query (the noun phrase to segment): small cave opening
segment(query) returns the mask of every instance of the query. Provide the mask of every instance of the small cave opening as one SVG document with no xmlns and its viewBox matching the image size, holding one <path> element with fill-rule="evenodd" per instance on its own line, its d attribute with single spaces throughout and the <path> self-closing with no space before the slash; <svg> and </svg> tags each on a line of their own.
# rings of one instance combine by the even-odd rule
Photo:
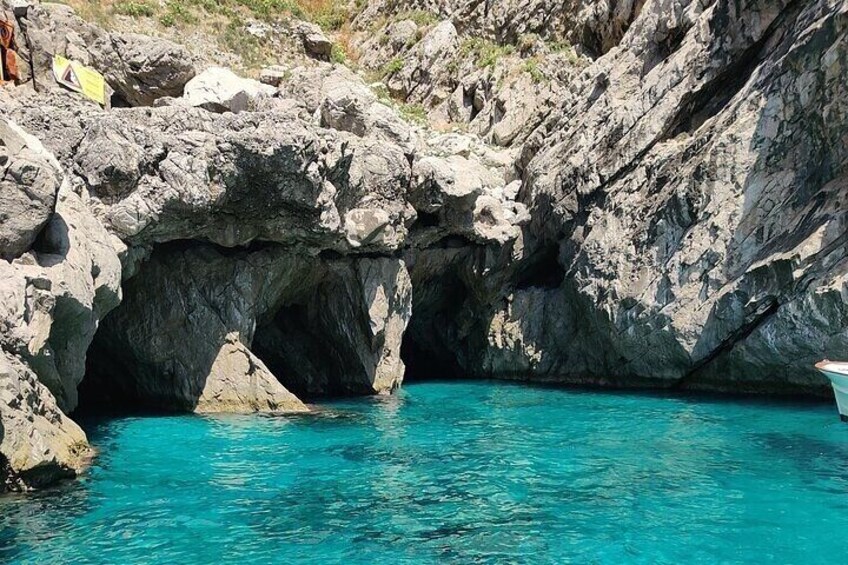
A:
<svg viewBox="0 0 848 565">
<path fill-rule="evenodd" d="M 133 377 L 137 368 L 131 365 L 131 361 L 113 349 L 117 346 L 113 339 L 114 335 L 107 315 L 98 329 L 86 355 L 85 376 L 77 388 L 78 404 L 72 415 L 76 417 L 110 417 L 134 414 L 160 414 L 180 412 L 178 407 L 172 404 L 151 402 L 139 391 L 138 382 Z"/>
<path fill-rule="evenodd" d="M 543 246 L 526 261 L 521 266 L 516 272 L 514 279 L 515 289 L 520 290 L 535 288 L 551 289 L 560 287 L 566 274 L 559 260 L 560 249 L 558 243 L 551 243 Z"/>
<path fill-rule="evenodd" d="M 462 319 L 467 317 L 469 294 L 466 286 L 455 273 L 413 284 L 413 300 L 412 315 L 402 340 L 401 357 L 406 367 L 404 383 L 432 380 L 449 380 L 469 378 L 465 360 L 466 339 L 461 335 Z"/>
<path fill-rule="evenodd" d="M 323 308 L 315 294 L 310 300 L 283 305 L 265 321 L 257 325 L 252 344 L 252 351 L 268 368 L 283 386 L 302 400 L 308 401 L 320 398 L 335 397 L 358 394 L 364 392 L 356 389 L 343 377 L 349 372 L 350 356 L 343 343 L 327 331 L 320 323 L 321 316 L 315 314 Z"/>
<path fill-rule="evenodd" d="M 110 98 L 110 106 L 113 108 L 130 108 L 134 106 L 122 95 L 114 91 Z"/>
<path fill-rule="evenodd" d="M 372 287 L 375 281 L 398 281 L 391 273 L 391 259 L 381 266 L 372 258 L 294 257 L 276 248 L 223 250 L 207 245 L 157 247 L 133 276 L 123 282 L 123 301 L 102 320 L 87 354 L 86 375 L 79 387 L 78 413 L 109 416 L 138 413 L 186 413 L 215 400 L 219 391 L 232 390 L 238 381 L 246 358 L 250 367 L 264 365 L 270 375 L 301 400 L 374 394 L 377 381 L 388 377 L 399 352 L 408 382 L 479 377 L 475 362 L 481 350 L 478 338 L 484 335 L 485 305 L 476 282 L 478 257 L 468 246 L 438 246 L 416 262 L 421 269 L 412 268 L 412 314 L 402 338 L 389 345 L 399 335 L 379 329 L 381 300 L 371 301 L 376 287 L 387 293 L 389 311 L 400 308 L 391 285 Z"/>
</svg>

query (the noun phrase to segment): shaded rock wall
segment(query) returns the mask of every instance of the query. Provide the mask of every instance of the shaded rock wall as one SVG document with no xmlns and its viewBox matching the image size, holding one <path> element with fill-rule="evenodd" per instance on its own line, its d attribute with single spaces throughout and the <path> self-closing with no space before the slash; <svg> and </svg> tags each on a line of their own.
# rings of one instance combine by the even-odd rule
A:
<svg viewBox="0 0 848 565">
<path fill-rule="evenodd" d="M 184 241 L 157 248 L 135 276 L 124 284 L 125 300 L 105 320 L 89 355 L 89 371 L 81 393 L 91 405 L 198 411 L 247 410 L 300 411 L 306 408 L 287 388 L 300 395 L 389 393 L 403 380 L 404 367 L 400 357 L 400 341 L 409 318 L 410 286 L 403 262 L 392 258 L 330 259 L 295 254 L 275 244 L 254 250 L 230 250 Z M 219 365 L 228 358 L 230 366 Z M 234 398 L 220 400 L 227 393 Z M 235 355 L 246 361 L 231 359 Z"/>
</svg>

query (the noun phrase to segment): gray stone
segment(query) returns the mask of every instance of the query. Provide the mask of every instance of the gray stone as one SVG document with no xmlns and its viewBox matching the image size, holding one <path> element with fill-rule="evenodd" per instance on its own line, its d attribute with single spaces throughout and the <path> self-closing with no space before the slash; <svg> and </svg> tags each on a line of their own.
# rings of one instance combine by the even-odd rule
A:
<svg viewBox="0 0 848 565">
<path fill-rule="evenodd" d="M 264 84 L 275 87 L 279 87 L 285 80 L 290 77 L 291 73 L 290 69 L 282 66 L 274 65 L 274 66 L 263 68 L 260 72 L 259 81 Z"/>
<path fill-rule="evenodd" d="M 303 42 L 304 48 L 309 55 L 325 61 L 329 60 L 331 54 L 333 43 L 323 32 L 319 26 L 308 22 L 299 22 L 296 27 L 296 31 L 300 36 Z"/>
<path fill-rule="evenodd" d="M 184 47 L 164 39 L 129 33 L 114 33 L 109 35 L 109 46 L 102 46 L 96 43 L 91 46 L 92 58 L 92 65 L 101 71 L 112 88 L 127 102 L 133 106 L 148 106 L 161 97 L 180 97 L 183 93 L 183 89 L 196 73 L 190 54 Z"/>
<path fill-rule="evenodd" d="M 25 21 L 29 41 L 20 43 L 32 46 L 35 80 L 41 88 L 58 88 L 52 76 L 52 58 L 57 53 L 101 72 L 111 88 L 126 102 L 132 105 L 151 105 L 158 97 L 179 96 L 186 82 L 194 76 L 195 72 L 191 57 L 185 48 L 165 39 L 129 33 L 109 33 L 77 17 L 69 6 L 53 3 L 33 3 L 27 12 Z M 31 60 L 28 51 L 21 60 L 27 63 Z"/>
<path fill-rule="evenodd" d="M 0 121 L 0 144 L 5 150 L 5 158 L 0 166 L 0 199 L 3 203 L 0 213 L 0 258 L 10 260 L 21 255 L 31 247 L 51 216 L 61 181 L 61 174 L 56 161 L 44 148 L 38 140 L 28 135 L 12 122 Z"/>
<path fill-rule="evenodd" d="M 240 77 L 228 69 L 221 67 L 210 67 L 189 81 L 185 86 L 182 100 L 186 105 L 200 107 L 213 112 L 229 112 L 236 113 L 248 110 L 255 106 L 259 98 L 273 96 L 276 91 L 272 87 L 255 80 Z"/>
<path fill-rule="evenodd" d="M 47 485 L 60 479 L 73 477 L 83 470 L 92 454 L 83 431 L 59 410 L 51 394 L 21 360 L 10 355 L 4 351 L 0 351 L 0 492 L 27 490 Z"/>
<path fill-rule="evenodd" d="M 386 84 L 392 94 L 405 100 L 423 102 L 431 106 L 437 105 L 450 97 L 453 62 L 457 56 L 460 44 L 456 29 L 451 21 L 443 21 L 430 30 L 410 51 L 402 68 L 388 77 Z"/>
</svg>

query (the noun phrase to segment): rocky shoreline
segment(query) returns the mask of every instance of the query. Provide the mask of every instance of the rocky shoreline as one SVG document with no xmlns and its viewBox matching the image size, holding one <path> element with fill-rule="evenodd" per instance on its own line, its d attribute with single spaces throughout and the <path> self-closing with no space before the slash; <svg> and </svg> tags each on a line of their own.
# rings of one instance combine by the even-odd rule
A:
<svg viewBox="0 0 848 565">
<path fill-rule="evenodd" d="M 490 12 L 477 2 L 418 2 L 434 21 L 422 28 L 394 3 L 374 0 L 354 20 L 364 67 L 387 68 L 377 86 L 330 57 L 319 30 L 305 27 L 302 57 L 248 80 L 220 67 L 200 68 L 185 48 L 162 38 L 102 30 L 59 4 L 5 2 L 16 26 L 23 65 L 20 84 L 0 87 L 0 327 L 0 485 L 13 490 L 37 487 L 80 471 L 88 454 L 84 432 L 67 416 L 79 407 L 116 406 L 203 412 L 309 410 L 303 401 L 327 395 L 389 394 L 411 375 L 710 390 L 734 393 L 829 394 L 812 363 L 848 352 L 848 142 L 848 9 L 836 2 L 655 0 L 642 3 L 582 0 L 570 12 L 543 0 L 503 3 Z M 105 109 L 48 79 L 55 54 L 70 56 L 102 72 L 113 94 Z M 428 122 L 411 121 L 397 104 L 421 104 Z M 478 36 L 503 50 L 504 60 L 488 64 L 493 52 Z M 570 52 L 550 46 L 567 39 L 576 47 Z"/>
</svg>

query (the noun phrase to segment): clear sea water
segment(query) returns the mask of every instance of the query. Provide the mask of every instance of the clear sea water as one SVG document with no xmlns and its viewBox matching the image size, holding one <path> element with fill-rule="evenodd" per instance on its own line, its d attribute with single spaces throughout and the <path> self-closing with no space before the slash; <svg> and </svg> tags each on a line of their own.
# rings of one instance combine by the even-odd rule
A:
<svg viewBox="0 0 848 565">
<path fill-rule="evenodd" d="M 88 423 L 89 436 L 102 453 L 85 478 L 35 495 L 0 498 L 0 563 L 437 563 L 839 563 L 848 559 L 848 424 L 841 424 L 832 405 L 679 397 L 541 388 L 484 382 L 411 384 L 392 398 L 342 401 L 324 405 L 322 413 L 301 417 L 236 416 L 131 417 Z"/>
</svg>

